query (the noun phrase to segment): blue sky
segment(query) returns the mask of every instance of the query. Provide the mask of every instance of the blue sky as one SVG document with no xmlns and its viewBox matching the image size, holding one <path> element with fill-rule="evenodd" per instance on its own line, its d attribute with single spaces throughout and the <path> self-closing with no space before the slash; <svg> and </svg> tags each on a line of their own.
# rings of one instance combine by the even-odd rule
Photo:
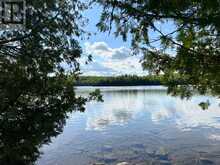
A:
<svg viewBox="0 0 220 165">
<path fill-rule="evenodd" d="M 80 60 L 81 68 L 81 72 L 85 75 L 113 76 L 126 74 L 145 75 L 147 74 L 147 71 L 143 71 L 140 63 L 141 55 L 135 55 L 135 56 L 131 54 L 130 43 L 130 38 L 127 42 L 123 42 L 121 38 L 119 37 L 116 38 L 113 34 L 106 33 L 102 33 L 97 30 L 96 25 L 99 20 L 99 16 L 101 11 L 99 7 L 95 7 L 85 12 L 85 17 L 89 18 L 89 23 L 86 28 L 89 32 L 95 33 L 97 34 L 92 35 L 89 39 L 80 41 L 81 46 L 83 47 L 84 55 Z M 163 32 L 168 33 L 171 28 L 173 28 L 173 24 L 169 23 L 164 24 L 166 25 L 157 24 L 162 27 Z M 86 58 L 89 53 L 93 56 L 93 61 L 86 65 L 85 62 L 87 58 Z M 156 38 L 157 34 L 154 32 L 150 32 L 151 38 Z M 154 43 L 157 44 L 159 48 L 159 43 Z"/>
</svg>

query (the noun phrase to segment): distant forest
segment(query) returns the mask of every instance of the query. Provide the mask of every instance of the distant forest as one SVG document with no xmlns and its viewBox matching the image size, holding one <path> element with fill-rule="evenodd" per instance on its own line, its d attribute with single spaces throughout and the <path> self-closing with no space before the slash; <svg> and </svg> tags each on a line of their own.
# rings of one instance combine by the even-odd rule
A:
<svg viewBox="0 0 220 165">
<path fill-rule="evenodd" d="M 124 75 L 120 76 L 112 77 L 94 76 L 81 76 L 75 83 L 75 85 L 80 86 L 129 86 L 146 85 L 164 85 L 165 83 L 163 76 L 151 76 L 153 75 L 145 76 L 127 75 Z"/>
</svg>

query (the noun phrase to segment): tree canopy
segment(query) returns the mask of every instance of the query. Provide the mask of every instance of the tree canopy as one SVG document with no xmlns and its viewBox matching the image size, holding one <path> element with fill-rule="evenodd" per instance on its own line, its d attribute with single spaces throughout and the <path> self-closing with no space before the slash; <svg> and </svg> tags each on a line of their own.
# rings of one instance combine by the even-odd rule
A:
<svg viewBox="0 0 220 165">
<path fill-rule="evenodd" d="M 151 86 L 156 85 L 164 85 L 163 76 L 145 76 L 127 75 L 123 75 L 119 76 L 110 77 L 96 76 L 80 76 L 78 80 L 75 83 L 75 85 L 80 86 L 128 86 L 147 85 Z"/>
<path fill-rule="evenodd" d="M 180 79 L 181 79 L 189 85 L 180 86 L 175 83 L 169 83 L 169 92 L 175 95 L 180 95 L 184 97 L 190 97 L 193 90 L 198 90 L 201 94 L 210 93 L 219 96 L 220 94 L 220 15 L 220 1 L 216 0 L 211 1 L 207 0 L 198 1 L 192 0 L 179 1 L 177 0 L 109 0 L 94 0 L 97 4 L 102 6 L 102 12 L 100 21 L 97 25 L 100 30 L 104 32 L 109 31 L 113 31 L 116 36 L 120 36 L 126 41 L 128 37 L 131 37 L 132 43 L 134 50 L 141 50 L 144 55 L 142 62 L 144 68 L 155 74 L 164 74 L 168 81 L 173 79 L 174 75 L 178 74 Z M 175 28 L 170 28 L 168 33 L 165 33 L 164 30 L 159 28 L 157 24 L 163 24 L 167 22 L 173 22 Z M 157 38 L 153 38 L 150 34 L 151 30 L 157 33 Z M 155 42 L 160 42 L 160 50 L 155 44 Z"/>
<path fill-rule="evenodd" d="M 0 164 L 31 164 L 40 156 L 39 147 L 44 143 L 50 142 L 50 138 L 59 134 L 62 130 L 68 112 L 76 110 L 84 111 L 84 106 L 86 101 L 97 98 L 102 101 L 98 91 L 93 92 L 88 98 L 78 97 L 73 90 L 74 86 L 74 82 L 78 77 L 80 72 L 78 60 L 81 56 L 82 50 L 77 40 L 85 34 L 83 27 L 86 21 L 81 14 L 87 7 L 83 1 L 77 0 L 26 0 L 26 20 L 24 29 L 0 29 Z M 103 32 L 115 30 L 116 36 L 121 36 L 125 41 L 130 35 L 134 50 L 142 51 L 144 55 L 142 62 L 144 68 L 155 74 L 162 74 L 166 77 L 169 87 L 169 92 L 175 95 L 181 94 L 184 97 L 191 97 L 193 88 L 203 94 L 209 92 L 218 96 L 220 95 L 220 7 L 220 1 L 216 0 L 191 1 L 165 0 L 91 0 L 103 7 L 102 13 L 98 27 Z M 165 34 L 156 24 L 170 21 L 175 25 L 175 29 Z M 158 38 L 154 39 L 149 35 L 151 29 L 157 33 Z M 159 41 L 162 49 L 157 49 L 154 43 Z M 174 81 L 177 78 L 186 84 L 179 86 L 178 82 Z M 70 68 L 70 72 L 66 73 L 63 63 Z M 175 54 L 169 53 L 173 49 Z M 71 73 L 71 80 L 67 75 Z"/>
<path fill-rule="evenodd" d="M 98 93 L 97 91 L 88 98 L 77 97 L 73 89 L 73 82 L 67 79 L 67 74 L 62 63 L 69 66 L 71 74 L 77 79 L 79 72 L 79 64 L 77 60 L 81 55 L 82 50 L 77 40 L 83 36 L 84 32 L 82 28 L 86 20 L 82 16 L 82 11 L 87 8 L 85 4 L 77 0 L 72 1 L 66 0 L 26 0 L 26 18 L 25 27 L 21 28 L 16 28 L 0 29 L 0 164 L 30 164 L 34 162 L 39 155 L 38 147 L 44 143 L 49 142 L 51 137 L 60 133 L 67 117 L 66 113 L 76 110 L 84 111 L 84 107 L 86 100 L 95 99 Z"/>
</svg>

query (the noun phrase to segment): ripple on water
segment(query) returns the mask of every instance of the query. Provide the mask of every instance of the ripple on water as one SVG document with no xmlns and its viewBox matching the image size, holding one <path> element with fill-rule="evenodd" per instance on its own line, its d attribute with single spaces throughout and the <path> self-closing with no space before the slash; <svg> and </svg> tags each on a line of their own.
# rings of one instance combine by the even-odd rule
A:
<svg viewBox="0 0 220 165">
<path fill-rule="evenodd" d="M 92 102 L 86 105 L 87 109 L 85 113 L 76 112 L 69 114 L 70 118 L 67 121 L 66 125 L 62 134 L 52 140 L 52 143 L 48 146 L 43 146 L 41 150 L 45 152 L 38 161 L 38 165 L 51 165 L 55 164 L 64 165 L 91 165 L 96 163 L 108 165 L 132 165 L 161 164 L 165 165 L 174 164 L 181 164 L 185 165 L 192 164 L 220 164 L 220 110 L 216 98 L 196 96 L 192 99 L 188 101 L 172 97 L 166 95 L 166 91 L 160 88 L 130 87 L 113 87 L 109 88 L 101 88 L 105 102 L 101 103 Z M 202 111 L 198 105 L 199 102 L 210 98 L 211 105 L 207 111 Z M 81 92 L 85 94 L 93 88 L 84 88 Z"/>
</svg>

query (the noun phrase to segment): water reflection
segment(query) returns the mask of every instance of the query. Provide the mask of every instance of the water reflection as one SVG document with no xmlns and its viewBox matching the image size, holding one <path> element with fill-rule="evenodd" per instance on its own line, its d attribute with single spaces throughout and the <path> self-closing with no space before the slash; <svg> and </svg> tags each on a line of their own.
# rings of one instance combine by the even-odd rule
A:
<svg viewBox="0 0 220 165">
<path fill-rule="evenodd" d="M 84 165 L 99 163 L 114 165 L 121 162 L 127 162 L 131 164 L 220 164 L 220 109 L 216 98 L 205 96 L 196 96 L 189 100 L 182 100 L 178 98 L 167 96 L 165 88 L 129 87 L 122 88 L 118 87 L 103 88 L 102 92 L 105 102 L 101 103 L 90 102 L 86 105 L 87 111 L 83 114 L 79 113 L 75 113 L 70 116 L 63 133 L 52 141 L 52 144 L 42 146 L 41 151 L 45 153 L 37 162 L 38 165 L 50 165 L 54 164 L 65 165 L 77 164 Z M 211 104 L 208 110 L 203 111 L 198 104 L 208 98 Z M 84 88 L 77 94 L 82 95 L 87 93 L 90 88 Z"/>
<path fill-rule="evenodd" d="M 103 113 L 99 116 L 97 116 L 93 118 L 89 118 L 87 122 L 87 130 L 92 130 L 90 129 L 98 130 L 102 130 L 106 128 L 107 126 L 116 124 L 121 125 L 122 125 L 128 122 L 132 117 L 133 113 L 125 110 L 126 109 L 112 109 L 107 113 Z"/>
<path fill-rule="evenodd" d="M 162 120 L 168 120 L 175 124 L 180 129 L 188 129 L 196 127 L 209 127 L 220 128 L 220 124 L 219 120 L 220 114 L 220 109 L 218 103 L 212 98 L 208 98 L 210 99 L 212 103 L 208 110 L 205 111 L 201 110 L 201 108 L 198 104 L 202 99 L 194 98 L 192 100 L 188 101 L 182 101 L 184 100 L 170 98 L 172 104 L 168 105 L 160 105 L 160 107 L 157 111 L 151 112 L 152 114 L 152 121 L 156 122 L 160 122 Z"/>
<path fill-rule="evenodd" d="M 163 121 L 170 122 L 180 129 L 185 130 L 189 130 L 190 128 L 197 127 L 205 126 L 209 127 L 220 128 L 220 108 L 217 99 L 212 97 L 198 96 L 194 97 L 190 100 L 184 100 L 166 95 L 166 90 L 157 89 L 153 90 L 139 90 L 139 87 L 137 90 L 133 89 L 131 90 L 126 88 L 123 90 L 121 89 L 117 92 L 113 90 L 112 91 L 104 89 L 103 93 L 105 97 L 105 103 L 99 106 L 100 111 L 98 111 L 99 113 L 88 116 L 87 129 L 101 130 L 109 125 L 122 125 L 127 123 L 131 119 L 135 117 L 137 113 L 148 113 L 151 117 L 152 122 L 159 123 Z M 209 99 L 211 106 L 205 111 L 200 108 L 199 103 L 205 99 Z M 92 109 L 98 105 L 92 103 L 87 105 L 87 109 Z"/>
</svg>

